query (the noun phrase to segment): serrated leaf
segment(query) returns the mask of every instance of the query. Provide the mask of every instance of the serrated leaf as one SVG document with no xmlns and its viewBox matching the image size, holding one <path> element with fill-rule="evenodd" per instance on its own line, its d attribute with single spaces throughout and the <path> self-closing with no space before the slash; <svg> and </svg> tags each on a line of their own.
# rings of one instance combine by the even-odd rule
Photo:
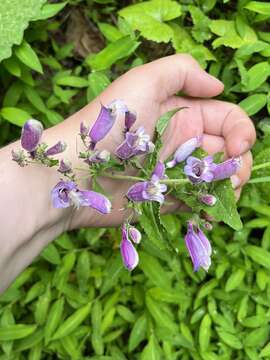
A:
<svg viewBox="0 0 270 360">
<path fill-rule="evenodd" d="M 184 109 L 182 108 L 176 108 L 172 110 L 167 112 L 160 117 L 157 122 L 156 126 L 156 130 L 159 135 L 160 135 L 161 137 L 169 123 L 172 118 L 179 110 Z"/>
<path fill-rule="evenodd" d="M 13 44 L 19 45 L 22 40 L 24 31 L 27 27 L 29 22 L 36 17 L 40 13 L 40 9 L 42 5 L 47 1 L 45 0 L 1 0 L 0 5 L 1 22 L 0 23 L 0 61 L 7 58 L 11 55 L 11 48 Z"/>
<path fill-rule="evenodd" d="M 176 1 L 168 0 L 150 0 L 152 1 L 147 1 L 126 7 L 119 12 L 120 16 L 124 17 L 134 30 L 139 30 L 141 33 L 141 35 L 150 40 L 158 42 L 168 42 L 172 38 L 173 32 L 169 25 L 164 22 L 177 18 L 181 15 L 181 6 Z"/>
</svg>

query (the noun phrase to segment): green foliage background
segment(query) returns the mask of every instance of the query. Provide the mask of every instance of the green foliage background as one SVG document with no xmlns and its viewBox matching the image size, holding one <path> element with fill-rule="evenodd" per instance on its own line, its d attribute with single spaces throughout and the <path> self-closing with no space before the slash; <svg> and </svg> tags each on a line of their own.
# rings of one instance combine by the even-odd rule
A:
<svg viewBox="0 0 270 360">
<path fill-rule="evenodd" d="M 38 259 L 24 271 L 0 298 L 0 360 L 36 359 L 163 360 L 270 359 L 270 309 L 270 188 L 267 183 L 247 185 L 238 207 L 245 227 L 239 231 L 233 231 L 223 224 L 216 225 L 210 235 L 214 249 L 213 264 L 208 274 L 203 272 L 193 273 L 183 242 L 187 214 L 162 216 L 162 220 L 167 240 L 179 249 L 174 255 L 156 247 L 156 234 L 146 226 L 140 250 L 140 266 L 131 274 L 123 269 L 118 249 L 120 236 L 118 229 L 86 229 L 63 235 L 46 248 Z M 0 145 L 4 145 L 20 136 L 20 127 L 29 116 L 42 120 L 46 127 L 55 125 L 93 99 L 113 80 L 132 67 L 175 52 L 187 52 L 194 56 L 204 68 L 224 82 L 225 90 L 221 98 L 239 104 L 253 119 L 257 127 L 259 140 L 254 148 L 255 164 L 270 161 L 270 128 L 269 124 L 270 102 L 268 78 L 270 74 L 270 3 L 245 0 L 154 0 L 150 1 L 82 0 L 54 1 L 2 0 L 0 6 L 2 20 L 0 36 Z M 253 176 L 270 176 L 269 169 L 260 169 Z"/>
</svg>

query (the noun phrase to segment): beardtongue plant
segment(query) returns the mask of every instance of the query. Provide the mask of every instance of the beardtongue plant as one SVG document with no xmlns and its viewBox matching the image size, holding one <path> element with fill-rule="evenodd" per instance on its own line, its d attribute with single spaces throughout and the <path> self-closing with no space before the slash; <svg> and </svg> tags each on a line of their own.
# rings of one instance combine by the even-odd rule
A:
<svg viewBox="0 0 270 360">
<path fill-rule="evenodd" d="M 177 149 L 173 157 L 165 164 L 159 161 L 159 152 L 162 146 L 162 135 L 170 120 L 175 113 L 182 109 L 175 109 L 165 114 L 158 120 L 152 142 L 150 136 L 141 125 L 136 128 L 137 118 L 136 113 L 130 110 L 122 100 L 115 100 L 106 106 L 102 105 L 98 116 L 94 124 L 91 128 L 81 122 L 79 133 L 84 149 L 78 155 L 88 176 L 92 181 L 93 190 L 81 189 L 78 168 L 73 169 L 71 162 L 62 156 L 67 147 L 65 143 L 59 140 L 56 144 L 50 147 L 42 141 L 43 126 L 39 121 L 32 119 L 27 121 L 22 129 L 20 150 L 12 151 L 12 159 L 22 167 L 35 163 L 50 167 L 55 167 L 59 173 L 59 181 L 51 191 L 52 206 L 56 208 L 66 208 L 72 206 L 76 208 L 87 207 L 94 209 L 105 216 L 113 211 L 110 200 L 100 192 L 99 177 L 106 177 L 134 182 L 125 195 L 127 201 L 128 215 L 122 226 L 122 238 L 120 244 L 120 251 L 124 266 L 130 271 L 136 267 L 139 261 L 139 256 L 136 247 L 141 243 L 142 235 L 140 231 L 131 225 L 136 219 L 146 234 L 141 246 L 146 246 L 149 240 L 155 252 L 167 249 L 179 253 L 177 244 L 166 243 L 162 234 L 166 230 L 160 216 L 160 206 L 166 204 L 168 192 L 190 208 L 187 232 L 184 241 L 192 261 L 195 272 L 201 268 L 207 271 L 211 264 L 212 251 L 210 242 L 201 229 L 211 230 L 213 226 L 208 220 L 213 219 L 224 222 L 238 231 L 241 227 L 241 221 L 236 207 L 234 193 L 229 179 L 241 166 L 241 158 L 232 158 L 222 162 L 222 153 L 210 157 L 200 147 L 203 136 L 197 136 L 186 141 Z M 123 139 L 116 149 L 114 154 L 110 154 L 106 149 L 97 149 L 98 143 L 107 136 L 116 122 L 123 122 Z M 125 174 L 126 167 L 133 167 L 137 170 L 138 176 L 129 176 Z M 144 160 L 143 168 L 139 160 L 142 156 Z"/>
</svg>

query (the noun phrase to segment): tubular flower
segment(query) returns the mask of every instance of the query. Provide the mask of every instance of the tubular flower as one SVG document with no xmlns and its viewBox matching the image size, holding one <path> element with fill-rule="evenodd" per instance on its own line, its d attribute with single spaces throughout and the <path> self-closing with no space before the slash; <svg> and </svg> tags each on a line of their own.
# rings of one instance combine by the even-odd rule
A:
<svg viewBox="0 0 270 360">
<path fill-rule="evenodd" d="M 167 177 L 165 174 L 165 165 L 161 162 L 159 160 L 155 167 L 151 176 L 151 180 L 155 182 L 156 181 L 158 181 Z"/>
<path fill-rule="evenodd" d="M 192 138 L 187 141 L 181 145 L 180 146 L 175 152 L 173 160 L 172 160 L 166 164 L 167 168 L 171 168 L 175 166 L 179 163 L 187 159 L 193 152 L 193 151 L 201 145 L 201 141 L 202 137 L 197 136 L 197 137 Z"/>
<path fill-rule="evenodd" d="M 197 227 L 195 231 L 191 220 L 188 223 L 188 229 L 187 233 L 185 237 L 185 243 L 188 250 L 194 267 L 194 271 L 198 271 L 200 267 L 207 271 L 211 264 L 211 257 L 212 251 L 211 246 L 209 241 L 202 231 Z"/>
<path fill-rule="evenodd" d="M 153 180 L 149 181 L 139 182 L 135 184 L 128 190 L 127 197 L 131 200 L 137 202 L 152 201 L 156 201 L 160 203 L 161 205 L 164 201 L 164 197 L 163 193 L 166 192 L 167 188 L 166 184 L 161 184 L 157 181 L 151 181 Z"/>
<path fill-rule="evenodd" d="M 67 173 L 71 172 L 72 169 L 72 165 L 70 161 L 68 160 L 62 159 L 59 166 L 58 171 L 63 174 L 67 174 Z"/>
<path fill-rule="evenodd" d="M 55 155 L 61 153 L 65 151 L 67 147 L 66 143 L 62 141 L 58 141 L 58 142 L 47 150 L 46 150 L 45 154 L 46 156 L 50 156 Z"/>
<path fill-rule="evenodd" d="M 123 143 L 117 148 L 115 153 L 119 158 L 123 160 L 127 160 L 135 156 L 149 153 L 153 152 L 154 148 L 154 144 L 150 141 L 150 137 L 147 133 L 146 135 L 143 127 L 139 127 L 135 132 L 127 132 L 125 135 L 125 139 Z"/>
<path fill-rule="evenodd" d="M 216 166 L 217 165 L 213 163 L 213 159 L 210 155 L 201 160 L 195 157 L 190 156 L 187 160 L 184 168 L 184 172 L 189 178 L 191 182 L 195 183 L 208 182 L 212 182 L 214 178 L 214 176 L 213 172 Z"/>
<path fill-rule="evenodd" d="M 232 158 L 225 161 L 219 164 L 216 164 L 215 168 L 213 172 L 214 177 L 213 180 L 222 180 L 230 177 L 237 172 L 240 167 L 242 162 L 240 157 L 236 158 Z"/>
<path fill-rule="evenodd" d="M 101 213 L 106 214 L 110 212 L 111 208 L 111 204 L 109 200 L 103 195 L 93 191 L 83 191 L 79 190 L 74 182 L 70 181 L 60 181 L 53 189 L 51 193 L 52 200 L 54 208 L 66 208 L 72 206 L 76 208 L 83 206 L 88 206 L 95 209 Z"/>
<path fill-rule="evenodd" d="M 43 127 L 42 123 L 37 120 L 33 119 L 29 119 L 24 125 L 22 129 L 21 138 L 21 144 L 24 149 L 30 152 L 33 152 L 37 147 L 40 141 L 43 131 Z"/>
<path fill-rule="evenodd" d="M 97 119 L 89 132 L 89 136 L 91 141 L 90 148 L 92 151 L 95 147 L 96 143 L 103 139 L 106 136 L 113 126 L 115 121 L 118 114 L 127 112 L 127 108 L 124 103 L 120 100 L 115 100 L 108 105 L 108 107 L 101 105 L 101 109 Z M 81 133 L 82 129 L 84 135 L 85 128 L 84 130 L 81 125 Z"/>
<path fill-rule="evenodd" d="M 129 240 L 127 227 L 125 223 L 122 227 L 122 238 L 120 246 L 120 250 L 124 266 L 130 271 L 131 271 L 137 266 L 139 259 L 138 254 L 135 248 L 130 240 Z"/>
</svg>

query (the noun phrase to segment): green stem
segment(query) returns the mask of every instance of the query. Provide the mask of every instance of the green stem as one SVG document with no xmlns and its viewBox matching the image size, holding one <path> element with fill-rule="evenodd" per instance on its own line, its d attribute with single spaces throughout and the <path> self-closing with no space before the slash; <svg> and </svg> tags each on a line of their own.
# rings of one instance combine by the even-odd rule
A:
<svg viewBox="0 0 270 360">
<path fill-rule="evenodd" d="M 270 167 L 270 162 L 266 162 L 261 164 L 255 165 L 252 167 L 252 171 L 255 171 L 263 168 Z"/>
<path fill-rule="evenodd" d="M 99 176 L 104 177 L 111 178 L 113 179 L 124 180 L 136 182 L 139 181 L 147 181 L 144 178 L 132 176 L 122 175 L 117 175 L 113 173 L 103 173 Z"/>
</svg>

